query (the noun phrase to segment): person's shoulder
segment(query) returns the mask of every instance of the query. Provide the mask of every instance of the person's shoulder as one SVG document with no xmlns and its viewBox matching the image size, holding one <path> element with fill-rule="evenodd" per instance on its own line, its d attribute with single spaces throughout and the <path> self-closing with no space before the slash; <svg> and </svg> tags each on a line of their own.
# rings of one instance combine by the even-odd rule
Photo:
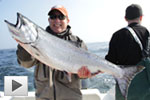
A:
<svg viewBox="0 0 150 100">
<path fill-rule="evenodd" d="M 147 30 L 148 32 L 148 28 L 146 26 L 140 25 L 141 28 Z"/>
<path fill-rule="evenodd" d="M 71 40 L 80 41 L 81 41 L 83 40 L 79 37 L 75 35 L 71 34 L 71 36 L 70 34 Z"/>
<path fill-rule="evenodd" d="M 147 30 L 146 26 L 140 25 L 142 24 L 138 24 L 134 26 L 133 25 L 133 29 L 135 29 L 140 30 L 138 29 L 143 30 Z"/>
<path fill-rule="evenodd" d="M 136 26 L 143 28 L 147 29 L 146 28 L 146 26 L 144 26 L 140 24 L 139 24 Z"/>
<path fill-rule="evenodd" d="M 69 24 L 67 27 L 69 30 L 69 38 L 70 36 L 71 40 L 76 41 L 82 41 L 82 39 L 72 33 L 71 26 Z"/>
<path fill-rule="evenodd" d="M 149 36 L 149 32 L 148 28 L 142 25 L 137 25 L 135 28 L 135 30 L 142 32 L 144 34 L 148 34 Z"/>
<path fill-rule="evenodd" d="M 122 35 L 129 32 L 128 31 L 125 27 L 122 28 L 116 31 L 113 35 Z"/>
</svg>

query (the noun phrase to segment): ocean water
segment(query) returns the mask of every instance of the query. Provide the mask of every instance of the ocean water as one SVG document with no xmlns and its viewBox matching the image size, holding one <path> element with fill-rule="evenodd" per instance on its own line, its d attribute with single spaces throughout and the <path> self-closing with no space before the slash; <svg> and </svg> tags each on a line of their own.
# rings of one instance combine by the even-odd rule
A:
<svg viewBox="0 0 150 100">
<path fill-rule="evenodd" d="M 30 91 L 34 90 L 33 81 L 33 70 L 34 70 L 33 68 L 27 69 L 23 67 L 19 66 L 19 64 L 17 62 L 16 53 L 16 49 L 3 49 L 5 50 L 0 50 L 0 91 L 3 91 L 4 89 L 4 76 L 28 76 L 29 86 L 29 91 Z"/>
<path fill-rule="evenodd" d="M 0 50 L 0 91 L 4 91 L 4 76 L 28 76 L 28 90 L 30 91 L 34 91 L 34 67 L 28 69 L 21 66 L 17 63 L 16 53 L 16 49 L 3 49 L 5 50 Z M 104 93 L 108 91 L 111 87 L 115 85 L 115 81 L 113 77 L 109 75 L 105 74 L 99 74 L 93 77 L 88 79 L 84 79 L 83 81 L 85 89 L 86 88 L 95 88 L 99 89 L 100 92 Z M 90 52 L 94 53 L 103 58 L 106 54 L 108 50 L 108 43 L 106 42 L 102 42 L 98 43 L 87 43 L 88 49 Z"/>
</svg>

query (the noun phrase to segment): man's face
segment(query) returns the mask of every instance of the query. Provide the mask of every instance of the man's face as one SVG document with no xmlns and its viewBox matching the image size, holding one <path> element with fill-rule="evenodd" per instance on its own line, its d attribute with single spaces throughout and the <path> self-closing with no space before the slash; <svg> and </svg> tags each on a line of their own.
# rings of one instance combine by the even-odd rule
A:
<svg viewBox="0 0 150 100">
<path fill-rule="evenodd" d="M 54 11 L 53 12 L 48 20 L 49 20 L 50 26 L 50 27 L 52 30 L 53 31 L 58 34 L 66 30 L 67 26 L 69 22 L 68 18 L 65 16 L 60 12 L 56 10 Z"/>
</svg>

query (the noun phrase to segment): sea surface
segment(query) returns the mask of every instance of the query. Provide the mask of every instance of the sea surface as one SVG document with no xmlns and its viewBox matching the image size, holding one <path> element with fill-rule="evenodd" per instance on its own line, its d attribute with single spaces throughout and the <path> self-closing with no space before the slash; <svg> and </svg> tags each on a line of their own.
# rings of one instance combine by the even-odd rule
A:
<svg viewBox="0 0 150 100">
<path fill-rule="evenodd" d="M 4 76 L 28 76 L 28 90 L 30 91 L 34 91 L 34 76 L 33 78 L 34 72 L 34 67 L 28 69 L 21 66 L 17 63 L 16 53 L 16 49 L 2 49 L 4 50 L 0 50 L 0 91 L 4 91 Z M 113 77 L 104 73 L 105 74 L 99 74 L 93 77 L 88 79 L 84 79 L 83 82 L 85 88 L 95 88 L 99 89 L 100 92 L 103 93 L 107 92 L 111 87 L 115 85 L 115 81 Z M 108 50 L 108 42 L 98 42 L 96 43 L 87 43 L 88 49 L 90 52 L 94 53 L 103 58 L 104 58 Z"/>
</svg>

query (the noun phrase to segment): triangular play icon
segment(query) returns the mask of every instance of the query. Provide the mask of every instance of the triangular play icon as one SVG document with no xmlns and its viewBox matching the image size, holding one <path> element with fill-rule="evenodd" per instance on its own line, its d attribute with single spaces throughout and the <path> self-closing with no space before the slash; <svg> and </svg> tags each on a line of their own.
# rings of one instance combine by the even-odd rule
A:
<svg viewBox="0 0 150 100">
<path fill-rule="evenodd" d="M 14 80 L 12 80 L 12 92 L 22 86 L 23 85 Z"/>
</svg>

